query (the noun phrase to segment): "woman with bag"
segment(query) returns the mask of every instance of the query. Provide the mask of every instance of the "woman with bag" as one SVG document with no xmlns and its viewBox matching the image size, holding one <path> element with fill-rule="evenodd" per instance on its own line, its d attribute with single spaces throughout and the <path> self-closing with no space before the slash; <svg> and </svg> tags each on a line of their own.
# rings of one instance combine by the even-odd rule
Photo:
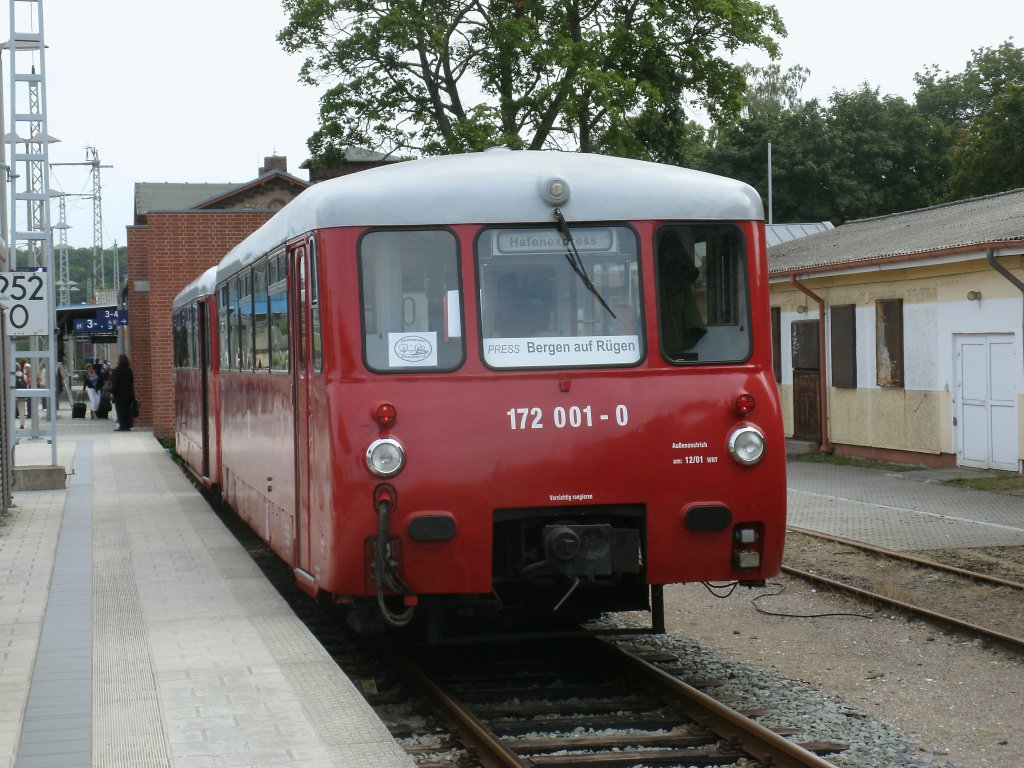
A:
<svg viewBox="0 0 1024 768">
<path fill-rule="evenodd" d="M 121 353 L 117 366 L 113 369 L 111 377 L 111 394 L 114 401 L 118 423 L 117 431 L 130 431 L 133 421 L 133 405 L 135 399 L 133 375 L 127 355 Z"/>
<path fill-rule="evenodd" d="M 97 413 L 100 403 L 100 398 L 104 382 L 102 375 L 97 371 L 92 363 L 88 363 L 86 369 L 86 371 L 83 383 L 83 391 L 87 394 L 89 401 L 90 418 L 94 419 L 97 418 Z"/>
</svg>

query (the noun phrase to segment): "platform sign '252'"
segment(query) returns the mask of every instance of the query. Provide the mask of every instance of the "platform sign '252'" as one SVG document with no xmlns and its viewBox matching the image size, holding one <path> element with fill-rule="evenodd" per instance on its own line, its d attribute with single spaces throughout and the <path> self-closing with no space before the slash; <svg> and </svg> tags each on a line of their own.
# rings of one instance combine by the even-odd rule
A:
<svg viewBox="0 0 1024 768">
<path fill-rule="evenodd" d="M 7 336 L 48 335 L 52 324 L 48 300 L 48 275 L 45 270 L 29 272 L 0 272 L 0 304 L 7 309 Z"/>
</svg>

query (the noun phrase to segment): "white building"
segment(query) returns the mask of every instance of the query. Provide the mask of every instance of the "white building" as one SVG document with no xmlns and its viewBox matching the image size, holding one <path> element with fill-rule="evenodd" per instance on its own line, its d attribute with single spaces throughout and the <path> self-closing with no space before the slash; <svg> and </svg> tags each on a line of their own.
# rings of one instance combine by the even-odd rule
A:
<svg viewBox="0 0 1024 768">
<path fill-rule="evenodd" d="M 1024 453 L 1024 189 L 853 223 L 768 248 L 777 378 L 782 396 L 787 436 L 810 441 L 841 454 L 935 466 L 967 466 L 1021 472 Z"/>
</svg>

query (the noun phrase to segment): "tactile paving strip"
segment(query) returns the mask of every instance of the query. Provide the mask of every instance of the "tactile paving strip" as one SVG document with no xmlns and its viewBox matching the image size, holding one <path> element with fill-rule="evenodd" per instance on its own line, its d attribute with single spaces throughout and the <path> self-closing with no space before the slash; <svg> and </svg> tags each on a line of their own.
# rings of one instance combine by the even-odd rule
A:
<svg viewBox="0 0 1024 768">
<path fill-rule="evenodd" d="M 79 444 L 74 465 L 75 472 L 68 489 L 63 519 L 58 540 L 48 599 L 14 768 L 92 768 L 92 512 L 92 443 L 85 440 Z"/>
</svg>

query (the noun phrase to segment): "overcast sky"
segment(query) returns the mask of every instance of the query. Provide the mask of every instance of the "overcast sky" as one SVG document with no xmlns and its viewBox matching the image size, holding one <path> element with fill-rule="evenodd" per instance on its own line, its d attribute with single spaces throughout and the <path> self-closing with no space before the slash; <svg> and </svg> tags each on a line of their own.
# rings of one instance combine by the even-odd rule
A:
<svg viewBox="0 0 1024 768">
<path fill-rule="evenodd" d="M 50 163 L 85 162 L 87 146 L 97 147 L 102 164 L 113 166 L 102 169 L 103 247 L 126 243 L 126 228 L 132 221 L 135 182 L 246 182 L 255 177 L 265 155 L 287 155 L 290 171 L 305 179 L 298 165 L 308 157 L 305 141 L 316 126 L 318 91 L 298 84 L 299 58 L 286 55 L 274 39 L 286 20 L 278 0 L 178 0 L 170 4 L 144 0 L 49 0 L 44 4 L 49 132 L 62 141 L 50 146 Z M 913 75 L 932 63 L 949 72 L 962 71 L 974 48 L 997 46 L 1012 36 L 1016 45 L 1024 45 L 1024 14 L 1003 0 L 974 0 L 971 4 L 949 0 L 869 0 L 830 4 L 817 0 L 775 0 L 790 34 L 782 41 L 783 69 L 799 64 L 812 70 L 803 97 L 826 97 L 835 90 L 853 90 L 866 81 L 884 93 L 913 98 Z M 68 196 L 69 245 L 93 246 L 93 201 Z M 68 193 L 92 193 L 88 166 L 55 166 L 50 188 Z M 2 13 L 3 39 L 9 39 L 7 13 Z M 760 56 L 743 54 L 760 66 L 769 62 Z M 9 59 L 3 54 L 5 85 Z M 52 219 L 58 222 L 58 206 L 53 204 Z"/>
</svg>

